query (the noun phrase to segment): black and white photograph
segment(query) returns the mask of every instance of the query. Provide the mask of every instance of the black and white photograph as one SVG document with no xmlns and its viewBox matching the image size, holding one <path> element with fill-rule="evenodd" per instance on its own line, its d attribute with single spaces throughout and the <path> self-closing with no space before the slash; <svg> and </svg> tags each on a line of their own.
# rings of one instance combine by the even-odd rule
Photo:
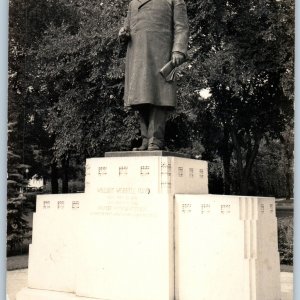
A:
<svg viewBox="0 0 300 300">
<path fill-rule="evenodd" d="M 284 300 L 294 300 L 294 251 L 295 47 L 295 0 L 9 0 L 8 29 L 7 172 L 6 227 L 6 300 Z"/>
</svg>

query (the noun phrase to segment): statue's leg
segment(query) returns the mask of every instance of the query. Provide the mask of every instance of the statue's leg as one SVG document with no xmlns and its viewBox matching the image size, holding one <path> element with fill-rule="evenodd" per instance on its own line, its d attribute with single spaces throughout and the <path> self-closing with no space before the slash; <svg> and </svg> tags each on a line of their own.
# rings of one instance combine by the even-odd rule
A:
<svg viewBox="0 0 300 300">
<path fill-rule="evenodd" d="M 156 150 L 160 150 L 164 148 L 164 142 L 165 130 L 166 122 L 169 110 L 165 107 L 157 106 L 151 106 L 149 117 L 148 135 L 149 139 L 149 143 L 148 150 L 152 151 Z"/>
<path fill-rule="evenodd" d="M 137 105 L 136 108 L 138 110 L 139 116 L 140 128 L 142 140 L 142 144 L 141 146 L 137 148 L 133 148 L 133 151 L 144 151 L 148 149 L 148 134 L 149 116 L 149 107 L 145 105 Z"/>
</svg>

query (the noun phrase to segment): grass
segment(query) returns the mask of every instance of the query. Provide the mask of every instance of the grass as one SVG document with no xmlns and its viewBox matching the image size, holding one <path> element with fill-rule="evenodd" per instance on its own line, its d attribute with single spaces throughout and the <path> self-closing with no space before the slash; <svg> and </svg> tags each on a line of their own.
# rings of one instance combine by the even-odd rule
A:
<svg viewBox="0 0 300 300">
<path fill-rule="evenodd" d="M 20 269 L 24 269 L 28 268 L 28 255 L 19 255 L 17 256 L 12 256 L 7 258 L 7 271 L 17 270 Z"/>
</svg>

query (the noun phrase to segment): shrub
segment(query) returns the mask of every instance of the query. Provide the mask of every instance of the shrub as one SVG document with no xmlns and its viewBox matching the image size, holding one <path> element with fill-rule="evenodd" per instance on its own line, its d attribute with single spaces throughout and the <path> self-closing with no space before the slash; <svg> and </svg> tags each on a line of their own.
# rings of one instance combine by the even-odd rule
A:
<svg viewBox="0 0 300 300">
<path fill-rule="evenodd" d="M 293 265 L 293 218 L 291 217 L 288 217 L 284 218 L 279 218 L 278 221 L 278 242 L 279 246 L 280 260 L 281 264 Z"/>
</svg>

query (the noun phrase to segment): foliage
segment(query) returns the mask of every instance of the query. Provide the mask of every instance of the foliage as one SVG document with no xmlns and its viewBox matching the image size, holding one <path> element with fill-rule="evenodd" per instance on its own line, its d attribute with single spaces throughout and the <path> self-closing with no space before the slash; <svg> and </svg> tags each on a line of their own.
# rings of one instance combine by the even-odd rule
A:
<svg viewBox="0 0 300 300">
<path fill-rule="evenodd" d="M 67 17 L 69 9 L 68 10 L 60 4 L 58 0 L 34 1 L 11 0 L 9 4 L 10 19 L 9 24 L 9 80 L 8 127 L 9 131 L 8 138 L 8 186 L 7 209 L 7 241 L 10 251 L 14 251 L 14 249 L 21 245 L 29 230 L 28 224 L 24 217 L 27 209 L 27 201 L 26 196 L 23 192 L 26 184 L 25 175 L 29 176 L 36 173 L 45 175 L 46 171 L 46 166 L 45 161 L 49 161 L 47 154 L 49 151 L 48 135 L 39 119 L 36 116 L 38 112 L 34 110 L 31 99 L 33 92 L 33 88 L 30 83 L 30 75 L 35 62 L 28 54 L 29 47 L 36 47 L 39 40 L 43 38 L 43 33 L 51 21 L 58 26 L 61 24 L 63 19 Z M 71 13 L 68 18 L 74 21 L 75 15 Z M 30 172 L 25 173 L 25 169 Z"/>
<path fill-rule="evenodd" d="M 290 166 L 290 162 L 285 150 L 287 143 L 283 143 L 278 140 L 262 140 L 260 147 L 260 151 L 254 164 L 253 171 L 253 175 L 250 181 L 250 190 L 252 195 L 274 196 L 278 198 L 290 198 L 293 194 L 293 170 Z"/>
<path fill-rule="evenodd" d="M 13 150 L 15 149 L 8 147 L 8 162 L 9 160 L 8 168 L 7 191 L 7 246 L 12 250 L 16 248 L 22 244 L 24 239 L 26 239 L 26 235 L 30 229 L 27 222 L 24 217 L 24 210 L 26 207 L 26 198 L 23 193 L 24 188 L 26 181 L 24 177 L 25 171 L 29 166 L 22 164 L 21 157 Z M 10 123 L 9 126 L 9 135 L 13 134 L 13 129 L 16 124 Z"/>
<path fill-rule="evenodd" d="M 279 248 L 280 258 L 281 264 L 293 265 L 293 219 L 291 218 L 283 218 L 278 220 L 278 236 Z"/>
<path fill-rule="evenodd" d="M 291 0 L 288 5 L 280 1 L 270 0 L 260 1 L 234 1 L 212 0 L 203 2 L 188 1 L 191 25 L 190 60 L 182 70 L 180 98 L 181 112 L 185 114 L 195 122 L 193 127 L 205 131 L 200 136 L 206 148 L 222 157 L 225 171 L 230 164 L 230 160 L 234 161 L 238 172 L 239 188 L 235 191 L 241 194 L 247 194 L 249 180 L 254 162 L 259 150 L 261 140 L 267 135 L 272 138 L 279 138 L 293 114 L 292 90 L 284 87 L 292 85 L 292 78 L 285 75 L 293 72 L 293 52 L 292 47 L 294 35 L 293 30 L 293 21 L 287 14 L 293 15 L 294 9 Z M 199 91 L 204 88 L 209 88 L 212 94 L 208 101 L 203 101 Z M 282 43 L 283 36 L 287 43 Z"/>
<path fill-rule="evenodd" d="M 37 51 L 32 53 L 36 56 L 38 64 L 34 78 L 39 78 L 35 86 L 37 93 L 36 101 L 38 106 L 44 106 L 46 111 L 45 124 L 49 133 L 55 136 L 55 140 L 53 149 L 56 160 L 72 154 L 87 156 L 101 155 L 106 151 L 111 150 L 130 149 L 130 143 L 137 135 L 136 123 L 133 118 L 133 113 L 124 112 L 122 99 L 123 85 L 122 81 L 124 76 L 122 69 L 123 60 L 120 56 L 120 48 L 117 37 L 118 30 L 123 20 L 122 15 L 125 11 L 125 1 L 104 1 L 100 4 L 94 1 L 75 1 L 75 5 L 79 20 L 79 26 L 77 31 L 73 32 L 69 30 L 70 25 L 66 22 L 60 26 L 50 26 L 45 33 L 44 39 Z"/>
<path fill-rule="evenodd" d="M 293 51 L 294 35 L 293 26 L 294 6 L 292 0 L 283 1 L 269 0 L 231 1 L 219 0 L 197 1 L 187 0 L 191 34 L 189 45 L 189 61 L 181 67 L 179 73 L 178 108 L 170 117 L 166 133 L 167 147 L 171 150 L 189 153 L 196 157 L 224 164 L 220 173 L 224 178 L 218 184 L 224 185 L 223 192 L 247 194 L 252 170 L 261 145 L 265 138 L 278 140 L 293 117 Z M 11 111 L 19 111 L 18 123 L 23 132 L 23 138 L 32 145 L 25 151 L 25 156 L 32 161 L 32 170 L 45 174 L 51 165 L 53 178 L 58 174 L 56 169 L 61 165 L 67 167 L 70 159 L 77 159 L 81 165 L 86 157 L 103 155 L 104 151 L 119 150 L 128 150 L 137 142 L 138 130 L 135 113 L 123 109 L 124 50 L 118 45 L 117 34 L 126 14 L 128 1 L 105 0 L 101 2 L 77 0 L 68 3 L 62 0 L 34 1 L 13 0 L 11 7 L 10 69 Z M 200 95 L 203 89 L 210 90 L 211 96 L 206 99 Z M 232 174 L 237 174 L 238 186 L 229 181 Z M 15 24 L 26 23 L 25 30 L 20 30 Z"/>
</svg>

